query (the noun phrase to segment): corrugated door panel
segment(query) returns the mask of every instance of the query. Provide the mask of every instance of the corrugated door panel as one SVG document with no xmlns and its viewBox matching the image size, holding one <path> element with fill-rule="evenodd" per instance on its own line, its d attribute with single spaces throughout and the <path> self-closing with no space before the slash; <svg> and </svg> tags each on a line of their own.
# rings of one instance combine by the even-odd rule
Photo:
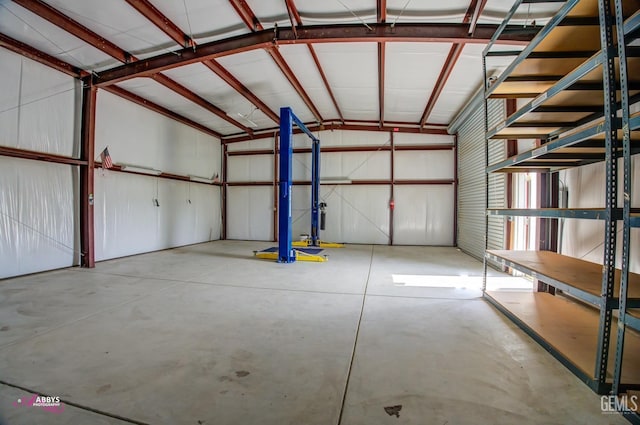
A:
<svg viewBox="0 0 640 425">
<path fill-rule="evenodd" d="M 485 167 L 484 109 L 477 109 L 460 128 L 458 135 L 458 176 L 459 182 L 458 191 L 458 224 L 457 235 L 458 245 L 462 250 L 479 259 L 483 259 L 485 246 Z M 505 177 L 500 175 L 490 176 L 491 206 L 505 206 Z M 489 247 L 494 248 L 502 248 L 504 236 L 504 219 L 500 217 L 492 218 L 489 223 Z M 488 106 L 489 110 L 488 118 L 490 127 L 505 118 L 504 100 L 489 100 Z M 502 143 L 495 143 L 490 150 L 490 162 L 507 157 Z"/>
</svg>

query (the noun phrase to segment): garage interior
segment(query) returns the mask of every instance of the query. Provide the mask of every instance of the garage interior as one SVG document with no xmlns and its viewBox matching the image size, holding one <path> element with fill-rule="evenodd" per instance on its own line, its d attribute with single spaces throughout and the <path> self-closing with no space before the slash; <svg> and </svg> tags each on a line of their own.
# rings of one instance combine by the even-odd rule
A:
<svg viewBox="0 0 640 425">
<path fill-rule="evenodd" d="M 640 148 L 640 3 L 636 0 L 455 0 L 442 4 L 413 0 L 117 0 L 0 0 L 0 203 L 0 424 L 23 424 L 640 424 L 640 217 L 637 155 Z"/>
</svg>

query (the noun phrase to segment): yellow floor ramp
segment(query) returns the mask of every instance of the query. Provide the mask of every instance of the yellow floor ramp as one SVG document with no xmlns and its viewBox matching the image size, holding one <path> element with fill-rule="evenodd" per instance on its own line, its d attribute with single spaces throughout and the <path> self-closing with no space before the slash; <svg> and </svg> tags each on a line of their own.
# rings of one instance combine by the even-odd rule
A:
<svg viewBox="0 0 640 425">
<path fill-rule="evenodd" d="M 318 246 L 316 247 L 323 248 L 343 248 L 344 244 L 339 243 L 329 242 L 320 241 Z M 311 240 L 305 240 L 303 241 L 294 241 L 292 242 L 292 246 L 296 247 L 308 247 L 312 246 L 311 244 Z"/>
<path fill-rule="evenodd" d="M 328 257 L 322 255 L 310 254 L 294 249 L 296 256 L 296 261 L 317 262 L 324 262 L 328 261 Z M 257 258 L 264 259 L 273 260 L 278 261 L 278 252 L 257 252 L 257 251 L 253 253 Z"/>
</svg>

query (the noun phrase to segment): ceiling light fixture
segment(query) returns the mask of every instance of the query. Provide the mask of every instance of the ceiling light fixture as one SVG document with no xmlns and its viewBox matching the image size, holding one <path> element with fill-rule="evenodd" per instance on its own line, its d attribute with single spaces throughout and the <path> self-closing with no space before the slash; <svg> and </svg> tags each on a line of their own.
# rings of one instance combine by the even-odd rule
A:
<svg viewBox="0 0 640 425">
<path fill-rule="evenodd" d="M 215 181 L 212 179 L 198 176 L 190 175 L 189 174 L 189 179 L 192 181 L 196 182 L 212 184 Z"/>
<path fill-rule="evenodd" d="M 121 170 L 124 171 L 135 173 L 145 174 L 152 175 L 158 175 L 162 174 L 162 171 L 156 169 L 140 166 L 131 165 L 127 164 L 121 164 Z"/>
</svg>

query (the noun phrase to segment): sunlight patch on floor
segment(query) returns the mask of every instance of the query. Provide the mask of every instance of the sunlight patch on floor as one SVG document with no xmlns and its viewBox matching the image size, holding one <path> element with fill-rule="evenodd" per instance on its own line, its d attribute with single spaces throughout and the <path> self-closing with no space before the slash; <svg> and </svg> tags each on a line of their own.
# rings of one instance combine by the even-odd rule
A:
<svg viewBox="0 0 640 425">
<path fill-rule="evenodd" d="M 453 275 L 420 275 L 398 274 L 392 274 L 392 278 L 394 286 L 415 287 L 444 288 L 469 289 L 482 289 L 483 281 L 483 276 Z M 494 277 L 487 277 L 487 290 L 532 290 L 532 282 L 522 277 L 504 276 Z"/>
</svg>

